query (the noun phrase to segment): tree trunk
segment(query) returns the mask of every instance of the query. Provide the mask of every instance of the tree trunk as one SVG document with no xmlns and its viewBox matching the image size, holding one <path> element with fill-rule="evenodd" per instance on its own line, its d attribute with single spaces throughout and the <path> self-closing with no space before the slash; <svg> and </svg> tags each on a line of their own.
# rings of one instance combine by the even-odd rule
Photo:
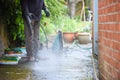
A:
<svg viewBox="0 0 120 80">
<path fill-rule="evenodd" d="M 67 0 L 68 4 L 68 6 L 70 18 L 73 18 L 75 16 L 76 8 L 76 4 L 81 1 L 82 1 L 82 5 L 81 16 L 81 21 L 83 19 L 84 22 L 85 20 L 85 1 L 83 0 Z"/>
<path fill-rule="evenodd" d="M 82 2 L 82 10 L 80 16 L 81 16 L 81 20 L 86 21 L 85 16 L 85 5 L 84 0 Z"/>
<path fill-rule="evenodd" d="M 85 4 L 84 0 L 83 1 L 83 21 L 86 21 L 85 16 Z"/>
<path fill-rule="evenodd" d="M 75 7 L 76 3 L 74 0 L 68 0 L 68 6 L 70 18 L 73 18 L 75 15 L 75 11 L 76 11 Z"/>
</svg>

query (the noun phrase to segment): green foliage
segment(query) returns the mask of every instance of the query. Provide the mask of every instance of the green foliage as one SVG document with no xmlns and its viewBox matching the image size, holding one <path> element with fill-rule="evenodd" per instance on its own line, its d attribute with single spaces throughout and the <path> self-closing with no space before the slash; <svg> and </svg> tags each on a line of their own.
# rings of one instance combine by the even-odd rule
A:
<svg viewBox="0 0 120 80">
<path fill-rule="evenodd" d="M 8 36 L 10 43 L 14 43 L 13 45 L 21 46 L 23 42 L 24 45 L 24 26 L 21 14 L 20 0 L 0 0 L 0 21 L 3 20 L 7 26 L 8 34 Z M 51 14 L 50 18 L 46 18 L 44 13 L 43 16 L 43 17 L 41 21 L 41 25 L 45 28 L 45 32 L 47 32 L 47 34 L 52 33 L 54 30 L 54 25 L 51 23 L 54 23 L 54 20 L 61 15 L 64 14 L 64 6 L 63 4 L 64 0 L 59 1 L 57 0 L 45 0 L 45 4 L 46 3 L 49 10 Z M 42 30 L 41 32 L 42 36 L 44 36 Z"/>
<path fill-rule="evenodd" d="M 64 0 L 48 0 L 50 1 L 46 0 L 45 0 L 46 6 L 48 9 L 50 13 L 50 17 L 48 18 L 46 18 L 44 12 L 43 12 L 42 16 L 43 14 L 43 16 L 40 23 L 41 23 L 41 25 L 44 29 L 47 35 L 54 33 L 58 28 L 56 25 L 57 25 L 57 20 L 58 22 L 62 20 L 58 20 L 58 17 L 59 19 L 62 15 L 66 15 L 67 14 L 66 10 L 67 12 L 65 2 Z M 40 30 L 40 40 L 41 42 L 45 42 L 46 41 L 44 33 L 41 28 Z"/>
<path fill-rule="evenodd" d="M 67 13 L 67 8 L 66 6 L 68 5 L 65 5 L 65 0 L 49 0 L 49 2 L 46 0 L 46 2 L 47 6 L 51 13 L 51 17 L 47 19 L 46 20 L 44 16 L 41 22 L 43 26 L 48 26 L 46 27 L 45 28 L 46 32 L 47 32 L 49 33 L 47 34 L 52 33 L 60 29 L 60 30 L 64 31 L 73 32 L 79 31 L 77 32 L 84 32 L 88 30 L 86 30 L 86 26 L 87 26 L 91 27 L 91 23 L 87 22 L 84 22 L 80 21 L 80 16 L 75 17 L 74 19 L 70 19 Z M 86 7 L 88 7 L 90 3 L 91 0 L 85 0 Z M 86 14 L 87 16 L 87 11 L 89 10 L 86 10 Z M 45 24 L 47 23 L 47 25 L 43 25 Z"/>
<path fill-rule="evenodd" d="M 91 5 L 92 0 L 83 0 L 85 1 L 85 5 L 86 7 L 90 7 Z"/>
<path fill-rule="evenodd" d="M 17 46 L 21 45 L 21 41 L 22 43 L 24 39 L 24 33 L 23 29 L 24 29 L 23 23 L 21 15 L 22 14 L 21 11 L 20 4 L 20 0 L 11 0 L 13 1 L 9 0 L 5 1 L 7 0 L 1 0 L 0 2 L 1 8 L 0 8 L 2 15 L 1 13 L 1 17 L 0 15 L 2 22 L 3 20 L 7 27 L 8 37 L 8 38 L 10 42 L 11 44 L 11 42 L 15 44 L 13 45 L 17 44 Z"/>
<path fill-rule="evenodd" d="M 80 19 L 79 18 L 71 19 L 70 18 L 65 16 L 61 16 L 60 18 L 59 16 L 57 23 L 56 21 L 57 24 L 56 25 L 57 27 L 55 28 L 62 30 L 64 32 L 85 32 L 85 27 L 87 26 L 91 27 L 90 23 L 91 24 L 90 22 L 86 22 L 80 21 Z"/>
<path fill-rule="evenodd" d="M 56 29 L 56 23 L 57 25 L 56 21 L 57 23 L 59 17 L 60 18 L 62 16 L 67 14 L 66 10 L 67 12 L 66 7 L 66 5 L 64 3 L 66 2 L 63 0 L 48 0 L 50 1 L 45 0 L 46 2 L 47 7 L 50 13 L 51 14 L 49 18 L 46 18 L 44 13 L 43 16 L 41 20 L 41 25 L 45 27 L 45 29 L 48 34 L 54 32 L 55 27 Z M 60 21 L 61 21 L 61 20 L 60 19 Z"/>
<path fill-rule="evenodd" d="M 6 52 L 12 51 L 11 50 L 10 48 L 6 48 L 5 51 Z"/>
<path fill-rule="evenodd" d="M 53 19 L 57 18 L 62 15 L 65 14 L 66 11 L 65 6 L 63 3 L 66 1 L 62 0 L 48 0 L 50 1 L 46 0 L 45 0 L 47 5 L 47 7 L 49 10 L 51 14 L 51 18 L 55 18 Z"/>
<path fill-rule="evenodd" d="M 40 24 L 41 22 L 41 25 L 44 29 L 47 34 L 47 35 L 53 33 L 59 29 L 65 31 L 70 31 L 70 32 L 83 30 L 82 28 L 86 25 L 82 22 L 81 22 L 77 19 L 71 19 L 66 15 L 68 15 L 67 12 L 67 8 L 65 4 L 66 4 L 64 0 L 45 0 L 46 5 L 51 14 L 49 18 L 46 18 L 44 11 L 43 10 L 42 18 Z M 20 4 L 20 0 L 0 0 L 0 20 L 3 20 L 7 26 L 9 41 L 10 39 L 10 43 L 14 43 L 16 45 L 14 46 L 19 46 L 24 45 L 24 26 L 22 18 L 22 14 Z M 44 33 L 40 28 L 40 37 L 41 41 L 45 42 L 45 37 Z"/>
</svg>

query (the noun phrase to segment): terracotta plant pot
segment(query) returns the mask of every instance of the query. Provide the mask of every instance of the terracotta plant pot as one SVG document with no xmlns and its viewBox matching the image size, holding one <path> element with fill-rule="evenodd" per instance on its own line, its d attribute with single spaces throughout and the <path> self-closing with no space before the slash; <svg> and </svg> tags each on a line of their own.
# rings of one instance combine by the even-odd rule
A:
<svg viewBox="0 0 120 80">
<path fill-rule="evenodd" d="M 77 32 L 63 32 L 63 38 L 64 42 L 68 43 L 72 43 L 76 37 L 77 36 Z"/>
<path fill-rule="evenodd" d="M 5 53 L 7 54 L 14 54 L 14 51 L 9 51 L 7 52 Z"/>
<path fill-rule="evenodd" d="M 90 40 L 90 34 L 88 33 L 78 33 L 78 34 L 77 38 L 80 44 L 88 44 Z"/>
</svg>

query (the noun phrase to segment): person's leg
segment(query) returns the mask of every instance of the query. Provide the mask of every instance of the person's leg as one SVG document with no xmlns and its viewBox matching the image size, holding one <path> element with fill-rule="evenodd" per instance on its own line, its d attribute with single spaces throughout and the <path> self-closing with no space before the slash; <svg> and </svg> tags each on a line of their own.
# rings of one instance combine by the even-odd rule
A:
<svg viewBox="0 0 120 80">
<path fill-rule="evenodd" d="M 40 25 L 39 21 L 35 21 L 34 26 L 34 37 L 33 42 L 34 46 L 34 50 L 33 50 L 35 58 L 38 58 L 38 54 L 40 47 Z"/>
<path fill-rule="evenodd" d="M 25 42 L 26 46 L 27 56 L 29 59 L 34 56 L 33 51 L 33 35 L 34 34 L 30 35 L 29 28 L 27 27 L 29 27 L 25 19 L 24 22 L 24 28 L 25 38 Z"/>
</svg>

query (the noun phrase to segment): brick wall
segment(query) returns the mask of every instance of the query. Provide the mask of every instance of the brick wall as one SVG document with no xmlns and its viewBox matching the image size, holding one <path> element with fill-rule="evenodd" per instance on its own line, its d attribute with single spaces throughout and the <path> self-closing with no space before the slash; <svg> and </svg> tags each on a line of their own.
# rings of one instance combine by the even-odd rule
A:
<svg viewBox="0 0 120 80">
<path fill-rule="evenodd" d="M 99 16 L 99 62 L 100 76 L 100 80 L 120 80 L 120 0 L 98 0 L 99 7 L 98 5 L 99 12 L 98 10 Z"/>
</svg>

